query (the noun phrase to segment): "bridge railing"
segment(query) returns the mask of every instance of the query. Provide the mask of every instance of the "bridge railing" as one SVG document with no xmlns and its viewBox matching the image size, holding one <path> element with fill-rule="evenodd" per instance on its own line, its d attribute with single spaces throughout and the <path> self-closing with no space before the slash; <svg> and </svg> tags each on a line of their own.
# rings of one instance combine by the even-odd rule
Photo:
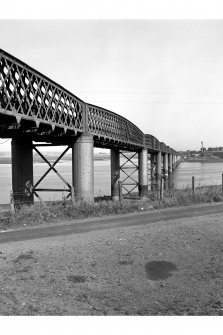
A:
<svg viewBox="0 0 223 335">
<path fill-rule="evenodd" d="M 83 110 L 83 101 L 79 99 L 56 83 L 33 69 L 24 63 L 8 54 L 0 49 L 0 107 L 8 111 L 11 111 L 23 117 L 39 120 L 44 123 L 50 123 L 54 124 L 75 130 L 83 130 L 83 122 L 82 118 Z"/>
<path fill-rule="evenodd" d="M 160 149 L 161 151 L 166 152 L 167 150 L 167 148 L 165 144 L 166 143 L 160 142 Z"/>
<path fill-rule="evenodd" d="M 145 137 L 145 144 L 147 148 L 148 146 L 148 149 L 157 150 L 159 151 L 160 149 L 160 143 L 157 138 L 152 135 L 148 134 L 146 134 Z"/>
<path fill-rule="evenodd" d="M 166 146 L 166 151 L 167 153 L 171 153 L 171 148 L 168 146 Z"/>
<path fill-rule="evenodd" d="M 144 135 L 142 131 L 130 121 L 119 115 L 103 108 L 93 105 L 87 103 L 88 127 L 88 131 L 93 134 L 98 136 L 102 136 L 106 138 L 136 145 L 143 146 Z"/>
</svg>

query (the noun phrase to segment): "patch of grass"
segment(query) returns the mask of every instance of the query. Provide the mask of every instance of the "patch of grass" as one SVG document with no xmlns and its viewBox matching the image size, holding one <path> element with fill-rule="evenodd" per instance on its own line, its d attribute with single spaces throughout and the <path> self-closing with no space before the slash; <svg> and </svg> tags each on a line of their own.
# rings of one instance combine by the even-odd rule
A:
<svg viewBox="0 0 223 335">
<path fill-rule="evenodd" d="M 13 212 L 9 211 L 3 213 L 0 219 L 0 229 L 6 229 L 11 227 L 28 226 L 32 226 L 50 222 L 54 223 L 59 221 L 81 219 L 92 217 L 102 217 L 108 215 L 122 214 L 146 210 L 151 206 L 149 201 L 138 201 L 126 200 L 121 203 L 109 200 L 101 200 L 104 198 L 98 198 L 95 203 L 78 202 L 74 207 L 70 201 L 66 201 L 54 203 L 47 202 L 43 203 L 35 203 L 31 206 L 25 205 L 17 209 Z"/>
<path fill-rule="evenodd" d="M 165 191 L 163 199 L 155 199 L 154 195 L 150 196 L 151 203 L 155 209 L 161 208 L 172 207 L 183 206 L 187 206 L 195 204 L 208 203 L 219 202 L 223 201 L 223 198 L 221 186 L 212 185 L 210 186 L 201 186 L 196 188 L 194 194 L 192 194 L 192 190 L 189 188 L 180 189 L 176 190 Z"/>
<path fill-rule="evenodd" d="M 157 209 L 161 208 L 183 206 L 187 206 L 195 204 L 218 202 L 223 201 L 222 189 L 221 186 L 209 186 L 197 187 L 193 196 L 191 189 L 187 188 L 176 190 L 171 190 L 165 191 L 163 199 L 158 199 L 157 193 L 150 194 L 148 198 L 144 201 L 140 200 L 139 199 L 136 193 L 130 199 L 126 199 L 120 203 L 111 200 L 111 197 L 100 197 L 96 198 L 94 203 L 79 202 L 74 207 L 70 201 L 54 202 L 36 203 L 30 206 L 25 205 L 13 212 L 9 211 L 2 212 L 0 215 L 0 229 L 9 229 L 10 227 L 31 226 L 47 223 L 54 223 L 65 220 L 74 220 L 92 217 L 101 217 L 109 215 L 126 214 L 126 213 L 141 212 L 153 208 Z"/>
</svg>

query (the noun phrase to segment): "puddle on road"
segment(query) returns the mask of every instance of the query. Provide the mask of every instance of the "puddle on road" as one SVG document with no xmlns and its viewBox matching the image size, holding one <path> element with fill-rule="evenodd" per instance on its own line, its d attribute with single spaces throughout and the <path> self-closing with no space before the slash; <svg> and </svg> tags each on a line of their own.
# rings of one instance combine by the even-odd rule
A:
<svg viewBox="0 0 223 335">
<path fill-rule="evenodd" d="M 120 260 L 119 263 L 121 265 L 132 265 L 133 263 L 133 261 L 131 260 Z"/>
<path fill-rule="evenodd" d="M 22 268 L 16 270 L 16 273 L 25 273 L 30 271 L 31 269 L 32 271 L 32 267 L 30 266 L 26 266 Z"/>
<path fill-rule="evenodd" d="M 86 281 L 88 279 L 84 276 L 78 275 L 69 275 L 68 277 L 67 275 L 67 280 L 74 283 L 82 283 Z"/>
<path fill-rule="evenodd" d="M 17 263 L 21 261 L 34 260 L 36 263 L 36 256 L 35 258 L 34 253 L 31 249 L 30 251 L 23 253 L 22 253 L 13 260 L 12 261 L 13 263 Z"/>
<path fill-rule="evenodd" d="M 147 277 L 152 280 L 157 281 L 155 280 L 165 279 L 171 276 L 173 271 L 177 271 L 178 270 L 175 264 L 171 262 L 165 261 L 151 261 L 145 265 L 145 269 L 147 274 Z"/>
</svg>

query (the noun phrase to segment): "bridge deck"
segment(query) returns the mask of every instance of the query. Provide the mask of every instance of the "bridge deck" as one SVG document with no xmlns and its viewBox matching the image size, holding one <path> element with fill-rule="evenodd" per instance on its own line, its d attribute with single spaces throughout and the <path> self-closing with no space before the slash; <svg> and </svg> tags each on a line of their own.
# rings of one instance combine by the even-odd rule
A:
<svg viewBox="0 0 223 335">
<path fill-rule="evenodd" d="M 13 56 L 0 49 L 0 137 L 5 138 L 11 138 L 19 136 L 24 136 L 31 137 L 33 141 L 46 142 L 51 142 L 61 144 L 68 144 L 72 142 L 83 133 L 91 133 L 94 137 L 94 143 L 96 147 L 113 148 L 118 148 L 133 151 L 137 151 L 145 147 L 150 151 L 160 151 L 174 154 L 175 151 L 151 135 L 146 135 L 135 125 L 125 118 L 115 113 L 98 106 L 86 103 L 61 86 Z"/>
</svg>

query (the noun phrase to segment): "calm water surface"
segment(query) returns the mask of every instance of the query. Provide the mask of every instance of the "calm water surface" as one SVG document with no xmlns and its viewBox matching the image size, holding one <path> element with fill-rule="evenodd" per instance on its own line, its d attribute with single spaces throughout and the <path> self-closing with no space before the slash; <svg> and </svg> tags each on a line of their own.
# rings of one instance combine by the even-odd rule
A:
<svg viewBox="0 0 223 335">
<path fill-rule="evenodd" d="M 196 177 L 195 178 L 195 185 L 199 186 L 200 185 L 220 185 L 222 182 L 223 166 L 223 162 L 219 163 L 202 163 L 196 162 L 192 163 L 188 162 L 181 162 L 174 172 L 173 176 L 173 180 L 175 188 L 182 188 L 187 186 L 191 186 L 192 181 L 192 176 Z"/>
<path fill-rule="evenodd" d="M 191 179 L 194 175 L 196 185 L 202 185 L 221 184 L 221 178 L 223 171 L 223 163 L 195 163 L 181 162 L 173 174 L 173 182 L 175 188 L 182 188 L 187 186 L 191 186 Z M 110 161 L 94 161 L 94 180 L 95 196 L 104 195 L 110 195 Z M 11 164 L 0 164 L 0 203 L 9 203 L 10 199 L 10 190 L 12 189 L 11 182 Z M 38 187 L 43 188 L 64 188 L 64 185 L 53 171 L 40 184 Z M 71 162 L 65 161 L 57 165 L 57 171 L 71 184 Z M 48 168 L 47 164 L 37 163 L 34 166 L 34 182 L 37 182 L 38 180 Z M 40 195 L 43 200 L 57 200 L 62 199 L 62 194 L 57 192 L 56 193 L 48 192 L 41 192 Z"/>
</svg>

